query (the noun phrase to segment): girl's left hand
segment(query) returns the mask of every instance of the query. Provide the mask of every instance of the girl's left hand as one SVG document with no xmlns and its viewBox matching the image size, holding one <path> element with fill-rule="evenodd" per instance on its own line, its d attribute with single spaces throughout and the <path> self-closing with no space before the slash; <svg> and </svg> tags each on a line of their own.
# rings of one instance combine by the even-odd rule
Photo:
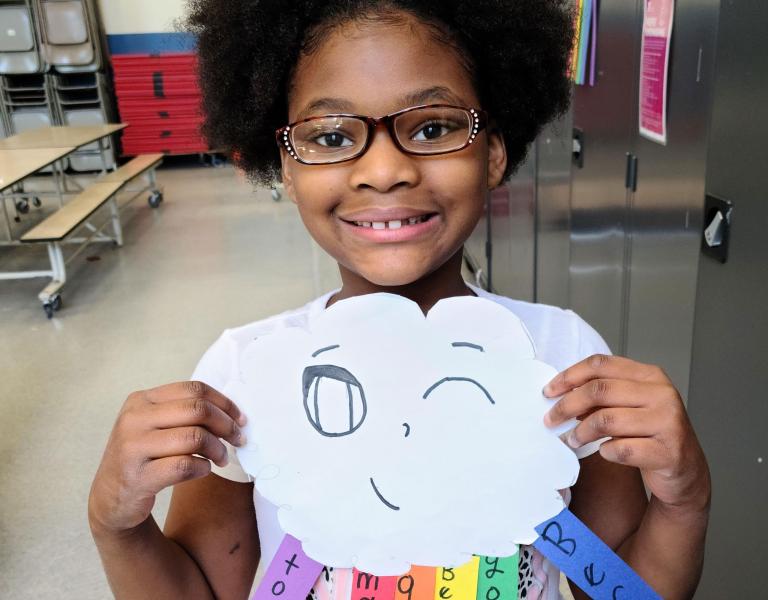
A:
<svg viewBox="0 0 768 600">
<path fill-rule="evenodd" d="M 600 454 L 606 460 L 640 469 L 645 484 L 656 498 L 670 507 L 700 507 L 710 499 L 710 481 L 707 463 L 678 392 L 662 369 L 656 366 L 639 363 L 626 358 L 601 355 L 594 355 L 563 371 L 544 388 L 544 395 L 551 398 L 563 396 L 548 412 L 544 419 L 546 426 L 554 426 L 577 417 L 581 422 L 569 435 L 567 443 L 574 448 L 607 437 L 613 438 L 600 446 Z"/>
</svg>

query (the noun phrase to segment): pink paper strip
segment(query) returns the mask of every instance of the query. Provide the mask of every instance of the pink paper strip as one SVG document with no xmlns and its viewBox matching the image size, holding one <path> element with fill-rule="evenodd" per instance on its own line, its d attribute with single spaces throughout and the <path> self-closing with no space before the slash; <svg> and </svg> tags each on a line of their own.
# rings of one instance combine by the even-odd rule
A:
<svg viewBox="0 0 768 600">
<path fill-rule="evenodd" d="M 597 40 L 599 18 L 598 11 L 597 0 L 592 0 L 592 12 L 593 16 L 591 46 L 590 71 L 589 83 L 593 88 L 595 84 L 596 70 Z"/>
<path fill-rule="evenodd" d="M 351 600 L 394 600 L 398 577 L 381 577 L 358 571 L 354 568 L 353 572 L 352 591 Z"/>
<path fill-rule="evenodd" d="M 333 574 L 333 600 L 350 600 L 351 596 L 352 582 L 352 569 L 344 568 L 335 568 Z"/>
<path fill-rule="evenodd" d="M 304 600 L 321 573 L 323 566 L 305 555 L 298 540 L 292 536 L 286 535 L 268 569 L 252 600 L 272 600 L 279 597 L 284 600 Z"/>
</svg>

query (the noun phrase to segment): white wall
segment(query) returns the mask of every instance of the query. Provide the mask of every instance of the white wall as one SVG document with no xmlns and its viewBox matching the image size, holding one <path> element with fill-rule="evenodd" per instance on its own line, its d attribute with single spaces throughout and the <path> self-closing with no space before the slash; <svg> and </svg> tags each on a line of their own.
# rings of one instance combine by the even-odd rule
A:
<svg viewBox="0 0 768 600">
<path fill-rule="evenodd" d="M 107 34 L 111 35 L 118 34 L 153 33 L 174 31 L 173 21 L 184 14 L 185 6 L 185 0 L 99 0 L 102 18 Z"/>
</svg>

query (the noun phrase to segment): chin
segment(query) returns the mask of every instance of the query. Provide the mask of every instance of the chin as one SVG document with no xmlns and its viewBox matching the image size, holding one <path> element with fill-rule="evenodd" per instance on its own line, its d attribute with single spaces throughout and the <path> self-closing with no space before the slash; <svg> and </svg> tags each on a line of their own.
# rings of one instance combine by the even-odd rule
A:
<svg viewBox="0 0 768 600">
<path fill-rule="evenodd" d="M 410 266 L 401 265 L 397 267 L 392 267 L 388 268 L 384 265 L 377 265 L 376 267 L 368 268 L 362 268 L 355 271 L 362 277 L 371 283 L 383 287 L 397 287 L 409 285 L 428 275 L 430 271 L 424 268 L 420 268 L 414 265 Z"/>
</svg>

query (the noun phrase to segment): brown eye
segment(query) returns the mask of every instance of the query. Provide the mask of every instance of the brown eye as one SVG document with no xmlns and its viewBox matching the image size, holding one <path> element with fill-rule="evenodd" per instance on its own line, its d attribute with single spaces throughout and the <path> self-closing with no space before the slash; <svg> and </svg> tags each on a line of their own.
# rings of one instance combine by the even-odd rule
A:
<svg viewBox="0 0 768 600">
<path fill-rule="evenodd" d="M 305 412 L 310 423 L 317 432 L 328 437 L 341 437 L 351 434 L 361 426 L 367 414 L 367 406 L 364 391 L 358 380 L 346 369 L 332 365 L 316 365 L 305 368 L 303 375 L 303 391 Z"/>
</svg>

